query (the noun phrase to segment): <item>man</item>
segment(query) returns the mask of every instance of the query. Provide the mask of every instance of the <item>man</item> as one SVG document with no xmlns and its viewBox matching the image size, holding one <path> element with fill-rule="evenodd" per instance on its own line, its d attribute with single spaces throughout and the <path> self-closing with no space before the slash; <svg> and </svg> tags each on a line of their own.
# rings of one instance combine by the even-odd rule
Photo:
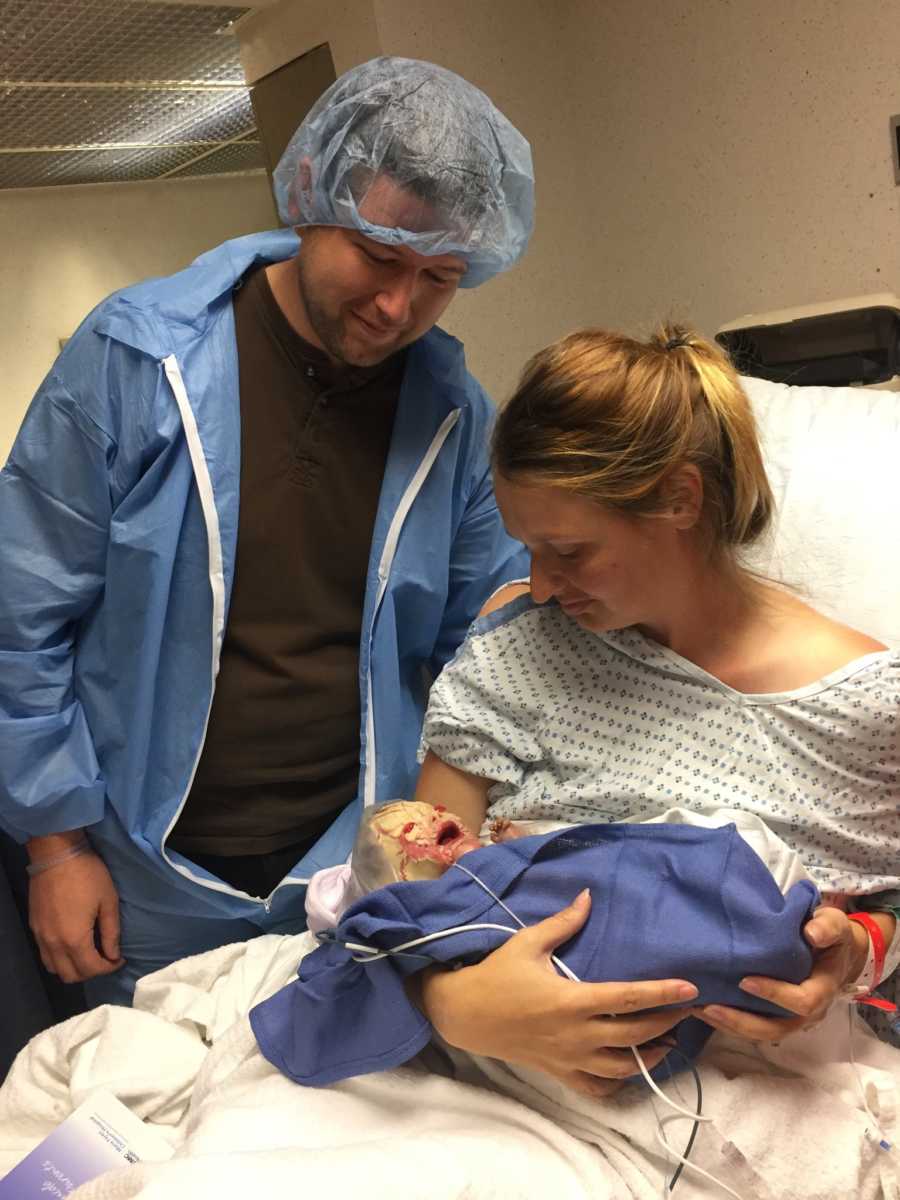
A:
<svg viewBox="0 0 900 1200">
<path fill-rule="evenodd" d="M 285 230 L 228 242 L 174 276 L 131 287 L 100 304 L 69 342 L 34 400 L 0 481 L 0 814 L 5 830 L 29 848 L 31 919 L 44 964 L 66 981 L 86 980 L 89 1002 L 128 1002 L 137 978 L 178 958 L 265 931 L 301 929 L 305 883 L 313 871 L 347 857 L 363 805 L 412 793 L 426 680 L 451 657 L 488 593 L 527 570 L 523 552 L 501 529 L 485 456 L 491 406 L 465 367 L 460 344 L 433 327 L 456 292 L 513 265 L 526 248 L 532 222 L 533 183 L 529 145 L 482 93 L 445 69 L 408 60 L 377 59 L 339 78 L 305 119 L 275 172 L 280 215 L 303 236 Z"/>
</svg>

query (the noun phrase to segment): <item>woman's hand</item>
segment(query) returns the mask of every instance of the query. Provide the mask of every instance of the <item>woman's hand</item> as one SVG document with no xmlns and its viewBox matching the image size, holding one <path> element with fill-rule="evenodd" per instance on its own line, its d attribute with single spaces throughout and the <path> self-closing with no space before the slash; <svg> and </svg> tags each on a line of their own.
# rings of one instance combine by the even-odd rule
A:
<svg viewBox="0 0 900 1200">
<path fill-rule="evenodd" d="M 844 912 L 835 907 L 819 907 L 803 930 L 804 936 L 817 953 L 811 974 L 803 983 L 796 985 L 762 976 L 748 976 L 739 983 L 742 990 L 775 1003 L 797 1015 L 789 1018 L 768 1017 L 725 1006 L 706 1006 L 695 1008 L 694 1014 L 715 1028 L 753 1042 L 776 1042 L 796 1031 L 809 1028 L 821 1021 L 842 989 L 858 977 L 865 963 L 868 950 L 868 934 L 860 924 L 849 920 Z"/>
<path fill-rule="evenodd" d="M 586 890 L 565 910 L 516 934 L 477 965 L 455 971 L 431 969 L 422 974 L 419 1002 L 435 1029 L 449 1044 L 470 1052 L 538 1068 L 585 1094 L 599 1096 L 615 1091 L 638 1067 L 628 1046 L 643 1044 L 662 1035 L 690 1013 L 683 1007 L 653 1013 L 644 1010 L 691 1001 L 698 993 L 692 984 L 679 980 L 620 983 L 577 983 L 561 977 L 549 959 L 553 950 L 571 938 L 582 927 L 590 911 L 590 897 Z M 664 1058 L 670 1047 L 654 1045 L 641 1050 L 648 1070 Z"/>
</svg>

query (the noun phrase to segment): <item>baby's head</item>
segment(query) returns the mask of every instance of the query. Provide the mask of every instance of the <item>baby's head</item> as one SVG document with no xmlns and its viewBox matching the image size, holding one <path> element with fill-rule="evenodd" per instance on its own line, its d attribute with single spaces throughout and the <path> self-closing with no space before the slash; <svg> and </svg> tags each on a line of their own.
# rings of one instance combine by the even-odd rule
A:
<svg viewBox="0 0 900 1200">
<path fill-rule="evenodd" d="M 482 845 L 480 841 L 457 816 L 443 807 L 415 801 L 395 801 L 364 814 L 357 836 L 351 860 L 353 876 L 361 894 L 393 882 L 436 879 L 463 854 Z"/>
<path fill-rule="evenodd" d="M 463 854 L 482 845 L 479 840 L 456 815 L 441 807 L 422 802 L 396 801 L 364 812 L 349 863 L 323 869 L 313 875 L 307 890 L 306 909 L 309 930 L 318 934 L 335 927 L 346 909 L 369 892 L 395 882 L 437 879 Z"/>
</svg>

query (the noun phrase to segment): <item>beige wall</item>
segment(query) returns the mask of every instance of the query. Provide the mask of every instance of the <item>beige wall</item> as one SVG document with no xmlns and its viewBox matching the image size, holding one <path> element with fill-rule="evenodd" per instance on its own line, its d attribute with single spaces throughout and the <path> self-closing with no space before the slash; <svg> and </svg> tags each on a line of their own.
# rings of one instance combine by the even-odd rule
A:
<svg viewBox="0 0 900 1200">
<path fill-rule="evenodd" d="M 31 396 L 55 358 L 61 337 L 69 336 L 88 310 L 111 291 L 146 277 L 166 274 L 188 264 L 196 255 L 230 237 L 276 226 L 277 221 L 265 174 L 259 174 L 134 184 L 110 184 L 0 191 L 0 345 L 4 366 L 4 382 L 0 405 L 0 464 L 4 461 Z"/>
<path fill-rule="evenodd" d="M 572 222 L 575 102 L 571 87 L 572 47 L 577 35 L 571 26 L 573 0 L 459 0 L 451 5 L 439 0 L 286 0 L 242 21 L 238 27 L 242 62 L 249 79 L 254 80 L 327 40 L 338 72 L 381 53 L 429 59 L 456 71 L 484 90 L 531 141 L 539 180 L 539 224 L 527 258 L 520 268 L 473 291 L 462 290 L 441 324 L 465 341 L 470 364 L 486 387 L 499 399 L 508 393 L 527 354 L 579 321 L 578 290 L 572 286 L 573 265 L 584 252 Z"/>
<path fill-rule="evenodd" d="M 246 79 L 251 83 L 320 44 L 328 41 L 337 75 L 384 52 L 379 41 L 372 0 L 283 0 L 273 6 L 242 18 L 237 27 L 241 59 Z"/>
<path fill-rule="evenodd" d="M 487 92 L 532 141 L 538 178 L 538 221 L 532 248 L 520 268 L 456 299 L 444 324 L 465 341 L 471 366 L 497 399 L 506 395 L 527 355 L 578 324 L 605 323 L 635 330 L 669 314 L 689 317 L 707 331 L 744 313 L 877 291 L 900 291 L 900 190 L 892 182 L 887 118 L 900 110 L 900 73 L 895 62 L 899 0 L 799 0 L 787 6 L 779 0 L 473 0 L 283 0 L 242 21 L 238 29 L 247 77 L 257 78 L 322 41 L 329 41 L 338 72 L 379 52 L 424 57 L 458 71 Z M 59 337 L 69 333 L 85 310 L 112 289 L 143 276 L 168 272 L 223 238 L 269 226 L 274 220 L 264 176 L 229 179 L 0 192 L 0 332 L 7 370 L 0 412 L 0 462 L 32 392 L 52 360 Z"/>
<path fill-rule="evenodd" d="M 456 300 L 444 324 L 466 341 L 470 364 L 495 396 L 505 396 L 526 356 L 566 329 L 597 322 L 638 330 L 669 314 L 687 317 L 707 331 L 746 313 L 873 292 L 900 291 L 900 192 L 892 178 L 887 118 L 900 110 L 900 72 L 896 63 L 899 0 L 580 0 L 306 0 L 286 0 L 238 26 L 244 62 L 254 78 L 325 40 L 330 40 L 338 72 L 378 52 L 428 58 L 457 71 L 485 90 L 532 141 L 538 178 L 538 222 L 532 249 L 518 270 Z"/>
<path fill-rule="evenodd" d="M 576 0 L 575 27 L 582 53 L 573 56 L 574 84 L 585 138 L 584 181 L 593 209 L 581 234 L 592 265 L 580 303 L 584 319 L 631 326 L 674 311 L 691 317 L 706 331 L 746 313 L 873 292 L 900 291 L 900 190 L 892 180 L 888 119 L 900 110 L 900 4 L 895 0 L 738 0 Z"/>
<path fill-rule="evenodd" d="M 574 30 L 569 18 L 574 6 L 567 0 L 458 0 L 450 6 L 443 0 L 374 0 L 380 38 L 387 53 L 432 60 L 460 73 L 485 92 L 531 142 L 537 181 L 537 227 L 527 255 L 517 268 L 470 292 L 462 289 L 441 324 L 465 342 L 469 365 L 496 399 L 501 400 L 509 393 L 526 358 L 547 341 L 569 330 L 581 320 L 579 265 L 584 253 L 575 181 L 579 165 L 572 130 L 579 118 L 570 84 Z"/>
</svg>

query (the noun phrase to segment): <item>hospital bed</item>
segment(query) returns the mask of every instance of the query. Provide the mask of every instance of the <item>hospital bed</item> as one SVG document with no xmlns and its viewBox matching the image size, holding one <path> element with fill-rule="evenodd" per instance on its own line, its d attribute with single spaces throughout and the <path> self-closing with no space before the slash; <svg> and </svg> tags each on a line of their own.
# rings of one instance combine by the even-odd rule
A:
<svg viewBox="0 0 900 1200">
<path fill-rule="evenodd" d="M 319 1089 L 298 1088 L 272 1069 L 257 1052 L 246 1019 L 247 1010 L 289 980 L 312 939 L 301 934 L 295 938 L 266 937 L 182 961 L 140 984 L 134 1010 L 99 1009 L 41 1033 L 20 1056 L 0 1094 L 0 1174 L 10 1167 L 96 1086 L 106 1087 L 167 1136 L 179 1153 L 167 1164 L 140 1164 L 85 1185 L 76 1200 L 179 1200 L 183 1197 L 300 1194 L 358 1195 L 368 1200 L 507 1199 L 552 1195 L 555 1200 L 657 1200 L 664 1162 L 652 1148 L 654 1115 L 641 1095 L 613 1102 L 583 1101 L 550 1081 L 474 1059 L 461 1081 L 411 1067 Z M 773 535 L 755 555 L 755 568 L 797 586 L 815 605 L 892 645 L 900 646 L 900 395 L 890 391 L 788 385 L 748 379 L 779 511 Z M 779 1075 L 765 1073 L 762 1053 L 723 1039 L 704 1069 L 705 1109 L 720 1116 L 698 1139 L 695 1155 L 746 1200 L 852 1196 L 862 1200 L 889 1200 L 896 1192 L 894 1151 L 880 1150 L 855 1096 L 859 1080 L 885 1127 L 889 1129 L 900 1086 L 900 1051 L 870 1039 L 856 1044 L 859 1078 L 847 1064 L 846 1027 L 825 1034 L 797 1035 L 775 1051 Z M 683 1175 L 673 1195 L 688 1200 L 727 1194 Z"/>
<path fill-rule="evenodd" d="M 795 586 L 819 609 L 893 646 L 900 646 L 900 556 L 895 552 L 900 500 L 900 299 L 889 292 L 747 316 L 723 325 L 715 337 L 745 373 L 744 382 L 758 420 L 767 467 L 778 507 L 772 533 L 755 553 L 754 565 L 769 576 Z M 822 386 L 853 381 L 860 386 Z"/>
</svg>

